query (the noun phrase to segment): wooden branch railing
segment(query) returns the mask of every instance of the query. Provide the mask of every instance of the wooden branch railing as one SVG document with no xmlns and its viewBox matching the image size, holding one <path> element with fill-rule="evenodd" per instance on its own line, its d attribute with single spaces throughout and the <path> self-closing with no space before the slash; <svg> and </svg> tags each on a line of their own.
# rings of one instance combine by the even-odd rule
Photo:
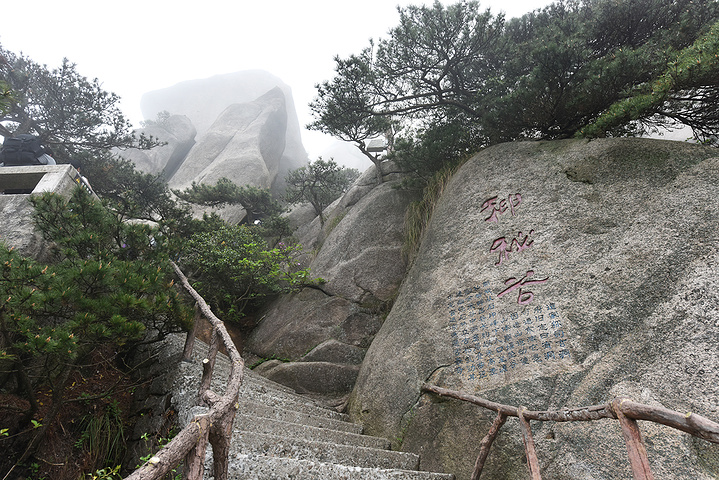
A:
<svg viewBox="0 0 719 480">
<path fill-rule="evenodd" d="M 198 415 L 163 448 L 143 465 L 126 478 L 126 480 L 158 480 L 173 470 L 184 460 L 183 480 L 199 480 L 203 477 L 205 454 L 208 441 L 213 446 L 214 476 L 215 480 L 227 480 L 228 472 L 228 459 L 232 427 L 238 405 L 238 396 L 243 377 L 244 363 L 222 321 L 216 317 L 202 297 L 196 292 L 178 266 L 173 262 L 171 263 L 182 285 L 194 299 L 200 312 L 211 324 L 213 328 L 208 357 L 203 362 L 203 375 L 200 386 L 199 397 L 210 409 L 206 414 Z M 231 370 L 224 394 L 220 395 L 210 390 L 213 369 L 220 342 L 224 345 L 231 362 Z M 189 337 L 183 356 L 188 354 L 188 346 L 194 339 Z M 193 338 L 194 331 L 187 335 Z M 197 313 L 195 321 L 199 321 Z"/>
<path fill-rule="evenodd" d="M 684 414 L 661 407 L 656 407 L 634 402 L 626 398 L 617 398 L 606 404 L 578 408 L 553 411 L 530 411 L 522 406 L 517 407 L 496 403 L 483 398 L 429 384 L 424 384 L 421 391 L 460 400 L 497 412 L 497 416 L 485 437 L 481 440 L 479 453 L 471 480 L 478 480 L 484 467 L 491 445 L 509 415 L 519 419 L 531 480 L 541 480 L 539 466 L 529 420 L 565 422 L 574 421 L 590 421 L 605 418 L 615 419 L 619 421 L 628 451 L 629 459 L 635 480 L 653 480 L 645 447 L 642 442 L 637 420 L 651 421 L 680 430 L 712 443 L 719 443 L 719 424 L 699 415 L 691 413 Z"/>
</svg>

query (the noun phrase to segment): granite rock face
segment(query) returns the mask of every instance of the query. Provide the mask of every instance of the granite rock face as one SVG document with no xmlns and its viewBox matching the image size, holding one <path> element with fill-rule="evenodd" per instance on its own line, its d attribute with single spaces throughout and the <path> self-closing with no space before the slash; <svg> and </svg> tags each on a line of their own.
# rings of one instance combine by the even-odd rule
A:
<svg viewBox="0 0 719 480">
<path fill-rule="evenodd" d="M 279 78 L 265 71 L 259 70 L 247 70 L 205 78 L 180 82 L 170 87 L 149 92 L 143 95 L 141 101 L 141 110 L 145 119 L 154 119 L 161 112 L 166 111 L 175 114 L 188 116 L 196 127 L 199 135 L 206 133 L 221 113 L 231 104 L 251 102 L 278 86 L 288 100 L 290 114 L 296 118 L 295 110 L 290 87 Z M 297 131 L 299 134 L 299 122 L 295 120 L 289 123 L 297 123 Z"/>
<path fill-rule="evenodd" d="M 436 208 L 417 257 L 400 288 L 396 301 L 366 354 L 348 405 L 351 414 L 371 434 L 392 439 L 395 446 L 421 455 L 422 468 L 455 473 L 458 479 L 470 478 L 479 443 L 490 427 L 495 413 L 455 401 L 444 401 L 419 391 L 424 382 L 467 392 L 501 403 L 542 411 L 599 404 L 618 396 L 719 420 L 719 229 L 719 155 L 715 148 L 642 138 L 513 143 L 488 148 L 468 161 L 451 180 Z M 626 451 L 617 421 L 605 420 L 589 423 L 532 422 L 543 477 L 562 480 L 631 478 Z M 644 422 L 640 424 L 655 477 L 669 479 L 710 479 L 719 476 L 718 447 L 669 428 Z M 509 419 L 494 445 L 483 478 L 519 479 L 528 476 L 517 419 Z"/>
<path fill-rule="evenodd" d="M 221 178 L 226 177 L 239 185 L 251 185 L 265 188 L 269 188 L 277 175 L 284 150 L 287 115 L 284 95 L 278 87 L 252 102 L 229 105 L 219 116 L 206 133 L 203 134 L 169 181 L 170 187 L 180 189 L 188 188 L 192 182 L 214 184 Z"/>
<path fill-rule="evenodd" d="M 122 157 L 133 162 L 139 171 L 153 174 L 164 173 L 165 177 L 170 179 L 195 143 L 197 131 L 188 117 L 183 115 L 173 115 L 159 123 L 150 125 L 136 132 L 151 136 L 165 144 L 150 150 L 129 149 L 119 153 Z"/>
<path fill-rule="evenodd" d="M 396 189 L 395 182 L 385 182 L 371 190 L 352 206 L 340 220 L 325 240 L 317 256 L 310 266 L 312 273 L 327 280 L 322 289 L 330 295 L 339 296 L 361 304 L 374 304 L 391 301 L 404 277 L 406 265 L 402 257 L 402 239 L 404 214 L 410 201 L 415 199 L 413 193 Z M 355 190 L 350 190 L 347 194 L 351 195 Z"/>
<path fill-rule="evenodd" d="M 252 70 L 233 73 L 179 83 L 171 87 L 146 93 L 141 100 L 142 115 L 147 119 L 154 119 L 161 111 L 167 111 L 174 115 L 183 115 L 188 117 L 197 130 L 197 144 L 190 153 L 189 164 L 181 166 L 174 178 L 168 177 L 173 188 L 184 188 L 194 180 L 200 182 L 211 182 L 224 175 L 233 179 L 240 185 L 274 186 L 274 191 L 280 191 L 287 171 L 297 168 L 307 163 L 308 158 L 301 141 L 300 129 L 290 87 L 275 76 L 261 70 Z M 202 162 L 209 162 L 215 157 L 198 159 L 199 155 L 219 154 L 218 168 L 210 168 L 215 172 L 205 171 L 209 167 Z M 265 166 L 258 164 L 258 152 L 266 162 Z M 192 177 L 191 172 L 197 173 L 197 178 Z M 233 162 L 232 158 L 239 159 L 239 163 Z M 250 135 L 260 135 L 251 140 Z M 236 135 L 231 132 L 234 127 Z"/>
<path fill-rule="evenodd" d="M 404 213 L 409 203 L 416 198 L 414 193 L 397 189 L 397 181 L 391 179 L 378 186 L 374 184 L 374 174 L 370 172 L 361 177 L 345 195 L 326 210 L 328 217 L 322 230 L 317 218 L 297 236 L 304 239 L 306 250 L 317 248 L 317 254 L 309 264 L 313 277 L 322 277 L 326 282 L 316 288 L 306 288 L 297 294 L 283 298 L 271 305 L 245 343 L 245 351 L 264 358 L 277 357 L 294 362 L 263 369 L 262 374 L 273 380 L 289 384 L 298 391 L 325 394 L 335 397 L 345 395 L 352 389 L 357 373 L 357 367 L 379 328 L 406 272 L 406 263 L 402 253 L 402 233 Z"/>
</svg>

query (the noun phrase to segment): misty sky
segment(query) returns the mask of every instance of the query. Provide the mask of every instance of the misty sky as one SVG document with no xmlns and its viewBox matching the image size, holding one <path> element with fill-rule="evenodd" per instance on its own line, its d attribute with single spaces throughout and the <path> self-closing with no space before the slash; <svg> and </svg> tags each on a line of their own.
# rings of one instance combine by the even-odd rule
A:
<svg viewBox="0 0 719 480">
<path fill-rule="evenodd" d="M 122 110 L 135 125 L 141 120 L 140 99 L 143 93 L 171 86 L 179 82 L 250 69 L 263 69 L 279 77 L 292 88 L 300 123 L 304 127 L 311 119 L 307 105 L 315 95 L 314 84 L 333 77 L 334 55 L 346 56 L 367 46 L 369 38 L 381 38 L 398 22 L 397 5 L 431 4 L 431 1 L 385 0 L 346 1 L 342 0 L 268 0 L 246 1 L 207 0 L 198 2 L 183 2 L 163 0 L 124 0 L 120 2 L 99 2 L 95 0 L 37 0 L 32 2 L 33 14 L 4 16 L 0 33 L 0 45 L 15 53 L 22 52 L 34 60 L 52 67 L 58 66 L 64 57 L 77 64 L 81 75 L 101 80 L 104 89 L 122 96 Z M 481 6 L 514 17 L 549 4 L 550 0 L 492 0 L 479 2 Z M 330 141 L 320 133 L 303 131 L 303 142 L 313 160 Z M 442 1 L 446 5 L 457 2 Z"/>
</svg>

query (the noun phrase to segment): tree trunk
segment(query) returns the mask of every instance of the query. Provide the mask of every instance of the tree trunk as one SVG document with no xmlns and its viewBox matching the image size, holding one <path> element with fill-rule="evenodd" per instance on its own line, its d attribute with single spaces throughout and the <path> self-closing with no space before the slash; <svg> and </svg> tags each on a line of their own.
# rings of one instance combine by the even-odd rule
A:
<svg viewBox="0 0 719 480">
<path fill-rule="evenodd" d="M 27 399 L 30 403 L 30 407 L 28 411 L 26 411 L 19 423 L 19 427 L 21 430 L 30 423 L 31 420 L 39 408 L 32 385 L 24 368 L 22 355 L 18 355 L 18 358 L 16 362 L 16 372 L 19 390 L 24 391 Z"/>
<path fill-rule="evenodd" d="M 379 153 L 376 157 L 365 148 L 364 142 L 358 141 L 357 146 L 362 153 L 370 159 L 376 168 L 376 172 L 377 184 L 379 185 L 383 183 L 383 175 L 381 166 L 382 160 Z"/>
<path fill-rule="evenodd" d="M 63 371 L 60 375 L 53 389 L 52 400 L 52 406 L 49 411 L 42 420 L 42 424 L 36 429 L 36 433 L 29 443 L 25 451 L 16 464 L 21 464 L 36 452 L 41 445 L 51 424 L 52 424 L 64 403 L 65 392 L 69 377 L 74 365 L 70 363 Z"/>
</svg>

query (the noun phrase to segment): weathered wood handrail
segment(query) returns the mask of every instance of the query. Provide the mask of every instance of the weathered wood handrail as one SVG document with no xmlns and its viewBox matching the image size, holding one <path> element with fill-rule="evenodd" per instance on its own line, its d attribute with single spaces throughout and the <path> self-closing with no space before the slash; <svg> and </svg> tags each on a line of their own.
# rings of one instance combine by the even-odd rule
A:
<svg viewBox="0 0 719 480">
<path fill-rule="evenodd" d="M 215 316 L 208 305 L 189 283 L 186 277 L 175 263 L 171 262 L 174 270 L 183 286 L 194 299 L 200 311 L 213 327 L 212 343 L 216 344 L 209 349 L 208 358 L 203 367 L 207 366 L 204 371 L 199 394 L 202 401 L 210 407 L 207 414 L 197 416 L 164 447 L 143 465 L 126 478 L 126 480 L 158 480 L 171 471 L 185 459 L 184 480 L 200 480 L 204 472 L 204 463 L 206 447 L 208 440 L 213 447 L 214 469 L 214 479 L 219 480 L 227 480 L 229 447 L 233 421 L 238 407 L 238 396 L 243 377 L 244 363 L 222 321 Z M 209 389 L 213 367 L 220 340 L 224 346 L 231 361 L 231 370 L 224 394 L 219 395 Z"/>
<path fill-rule="evenodd" d="M 471 480 L 479 479 L 492 444 L 507 417 L 519 417 L 531 478 L 541 480 L 529 420 L 565 422 L 572 421 L 589 421 L 607 418 L 619 420 L 627 447 L 633 474 L 636 480 L 652 480 L 653 476 L 650 470 L 647 456 L 636 421 L 641 420 L 650 421 L 668 426 L 685 432 L 712 443 L 719 443 L 719 424 L 699 415 L 692 413 L 683 414 L 661 407 L 651 406 L 635 402 L 626 398 L 617 398 L 605 404 L 585 407 L 552 411 L 530 411 L 521 406 L 517 407 L 501 404 L 476 396 L 430 384 L 423 384 L 422 391 L 471 403 L 496 412 L 497 416 L 487 435 L 481 440 L 479 453 Z"/>
</svg>

